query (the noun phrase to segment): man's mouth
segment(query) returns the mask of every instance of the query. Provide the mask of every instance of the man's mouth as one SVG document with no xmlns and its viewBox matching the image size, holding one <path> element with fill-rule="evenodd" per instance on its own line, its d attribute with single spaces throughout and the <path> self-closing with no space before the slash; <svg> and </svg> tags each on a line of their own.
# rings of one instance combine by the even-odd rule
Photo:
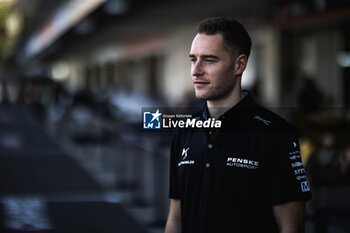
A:
<svg viewBox="0 0 350 233">
<path fill-rule="evenodd" d="M 194 83 L 195 87 L 203 87 L 209 84 L 209 82 L 203 81 L 195 81 Z"/>
</svg>

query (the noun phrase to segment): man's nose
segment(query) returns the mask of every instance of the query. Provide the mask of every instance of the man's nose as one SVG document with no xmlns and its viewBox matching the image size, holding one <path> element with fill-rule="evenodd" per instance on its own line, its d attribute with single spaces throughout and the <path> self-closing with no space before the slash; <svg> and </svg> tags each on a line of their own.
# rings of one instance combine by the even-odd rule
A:
<svg viewBox="0 0 350 233">
<path fill-rule="evenodd" d="M 203 75 L 204 71 L 203 73 L 203 68 L 201 62 L 197 61 L 196 62 L 192 64 L 192 71 L 191 73 L 193 77 L 199 76 Z"/>
</svg>

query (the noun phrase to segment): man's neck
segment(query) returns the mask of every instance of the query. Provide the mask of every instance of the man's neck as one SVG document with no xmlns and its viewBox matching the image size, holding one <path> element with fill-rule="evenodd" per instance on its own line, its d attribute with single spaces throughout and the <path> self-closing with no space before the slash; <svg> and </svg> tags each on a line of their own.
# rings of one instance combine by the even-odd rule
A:
<svg viewBox="0 0 350 233">
<path fill-rule="evenodd" d="M 240 88 L 240 90 L 232 93 L 228 98 L 217 100 L 208 100 L 207 103 L 209 113 L 211 118 L 213 118 L 217 119 L 223 114 L 237 104 L 244 96 L 243 92 Z"/>
</svg>

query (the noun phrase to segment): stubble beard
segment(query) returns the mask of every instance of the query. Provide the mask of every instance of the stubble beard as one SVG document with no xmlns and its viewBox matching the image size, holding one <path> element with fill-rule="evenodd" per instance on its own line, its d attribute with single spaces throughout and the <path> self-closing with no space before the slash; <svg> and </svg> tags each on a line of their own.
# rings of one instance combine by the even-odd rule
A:
<svg viewBox="0 0 350 233">
<path fill-rule="evenodd" d="M 197 99 L 208 101 L 216 101 L 228 97 L 230 94 L 234 89 L 236 85 L 234 82 L 233 82 L 226 85 L 223 85 L 223 87 L 216 88 L 210 89 L 205 92 L 201 94 L 200 93 L 201 91 L 199 90 L 198 92 L 195 88 L 195 95 Z"/>
<path fill-rule="evenodd" d="M 222 99 L 229 96 L 230 94 L 238 84 L 236 82 L 238 77 L 236 76 L 234 79 L 230 80 L 224 80 L 227 81 L 223 84 L 225 85 L 220 85 L 220 87 L 206 87 L 209 89 L 201 95 L 199 93 L 198 94 L 196 88 L 195 91 L 195 95 L 197 99 L 208 101 L 214 101 Z M 237 58 L 232 58 L 232 62 L 230 66 L 226 69 L 229 72 L 224 75 L 217 77 L 220 79 L 219 77 L 223 77 L 227 75 L 230 76 L 235 69 L 234 63 L 233 61 Z M 201 91 L 200 89 L 199 92 Z"/>
</svg>

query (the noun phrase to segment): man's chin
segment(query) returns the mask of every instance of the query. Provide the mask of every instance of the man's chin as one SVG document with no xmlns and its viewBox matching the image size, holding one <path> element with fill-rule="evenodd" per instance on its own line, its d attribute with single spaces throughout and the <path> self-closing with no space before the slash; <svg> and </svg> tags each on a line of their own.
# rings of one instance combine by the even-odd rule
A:
<svg viewBox="0 0 350 233">
<path fill-rule="evenodd" d="M 208 99 L 205 95 L 196 93 L 195 95 L 197 99 L 204 100 L 208 100 Z"/>
</svg>

